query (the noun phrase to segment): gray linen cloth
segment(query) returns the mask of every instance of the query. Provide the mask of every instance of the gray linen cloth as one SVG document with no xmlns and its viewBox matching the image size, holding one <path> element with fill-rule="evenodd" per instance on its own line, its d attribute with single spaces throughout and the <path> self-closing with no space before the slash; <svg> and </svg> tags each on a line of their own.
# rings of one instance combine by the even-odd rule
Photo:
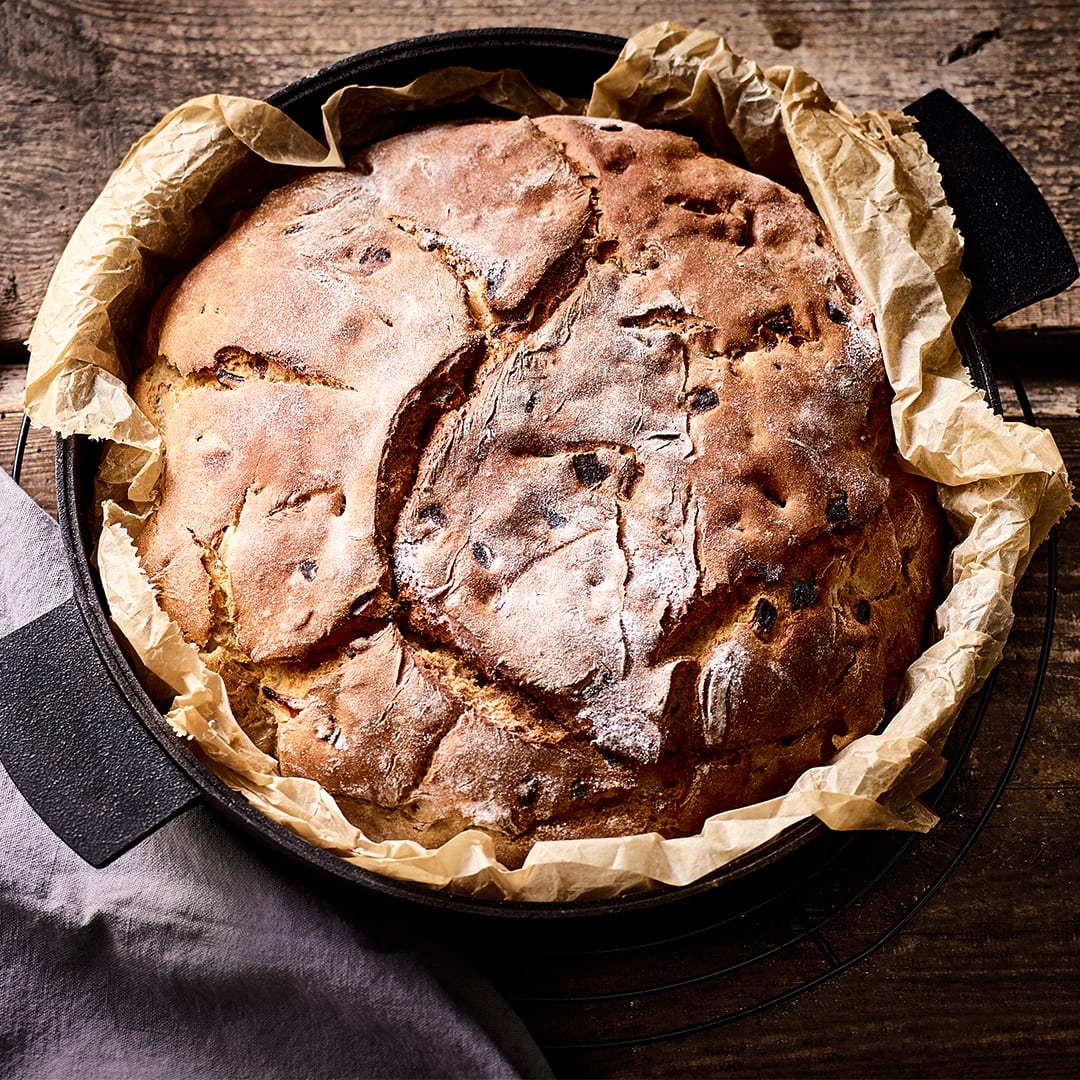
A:
<svg viewBox="0 0 1080 1080">
<path fill-rule="evenodd" d="M 288 869 L 252 850 L 202 806 L 186 811 L 104 869 L 92 869 L 60 842 L 36 816 L 0 768 L 0 1077 L 53 1078 L 211 1078 L 480 1077 L 551 1076 L 550 1069 L 518 1018 L 486 982 L 449 950 L 361 922 L 345 903 L 291 878 Z M 0 638 L 71 597 L 72 586 L 56 524 L 0 470 Z"/>
</svg>

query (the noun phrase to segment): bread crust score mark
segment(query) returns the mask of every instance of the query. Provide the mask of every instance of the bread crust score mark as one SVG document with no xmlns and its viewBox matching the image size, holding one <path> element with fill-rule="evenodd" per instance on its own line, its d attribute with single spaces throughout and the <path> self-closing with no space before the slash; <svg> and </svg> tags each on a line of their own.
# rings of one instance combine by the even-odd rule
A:
<svg viewBox="0 0 1080 1080">
<path fill-rule="evenodd" d="M 317 778 L 373 838 L 410 837 L 432 846 L 468 826 L 488 830 L 502 859 L 516 865 L 536 839 L 696 831 L 708 814 L 779 793 L 800 773 L 879 724 L 921 640 L 942 557 L 942 524 L 929 484 L 901 470 L 890 435 L 889 398 L 870 312 L 818 220 L 792 192 L 701 152 L 689 138 L 624 123 L 563 117 L 434 125 L 375 143 L 341 172 L 315 174 L 270 194 L 166 295 L 153 313 L 136 398 L 162 429 L 167 452 L 159 504 L 138 545 L 163 605 L 227 680 L 240 721 L 286 773 Z"/>
</svg>

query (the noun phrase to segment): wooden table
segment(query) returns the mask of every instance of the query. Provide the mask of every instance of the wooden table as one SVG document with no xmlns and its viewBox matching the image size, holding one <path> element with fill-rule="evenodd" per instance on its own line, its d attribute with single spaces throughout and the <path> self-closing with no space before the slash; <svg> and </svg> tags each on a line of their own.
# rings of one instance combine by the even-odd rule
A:
<svg viewBox="0 0 1080 1080">
<path fill-rule="evenodd" d="M 981 116 L 1013 150 L 1045 194 L 1076 250 L 1080 250 L 1077 10 L 1073 2 L 850 3 L 787 2 L 626 3 L 596 0 L 588 6 L 557 0 L 541 9 L 522 0 L 405 2 L 369 6 L 310 0 L 261 5 L 240 0 L 99 3 L 92 0 L 7 0 L 0 9 L 0 206 L 0 462 L 9 466 L 18 423 L 25 340 L 54 264 L 70 232 L 128 145 L 179 100 L 212 90 L 260 96 L 339 57 L 404 37 L 471 26 L 548 25 L 624 34 L 662 18 L 719 29 L 737 49 L 764 64 L 793 63 L 807 69 L 853 107 L 900 106 L 941 85 Z M 881 904 L 911 915 L 899 931 L 861 960 L 787 1001 L 719 1027 L 634 1046 L 551 1051 L 556 1070 L 564 1075 L 1074 1075 L 1080 1067 L 1077 819 L 1080 745 L 1076 727 L 1080 646 L 1080 514 L 1074 513 L 1058 530 L 1057 626 L 1038 712 L 1014 773 L 966 855 L 918 910 L 909 909 L 935 871 L 960 844 L 1005 766 L 1034 678 L 1046 608 L 1047 557 L 1040 554 L 1017 596 L 1017 622 L 979 740 L 942 806 L 946 821 L 872 894 L 824 936 L 826 947 L 844 960 L 893 916 Z M 999 329 L 1005 357 L 1019 369 L 1036 413 L 1055 435 L 1073 474 L 1080 475 L 1080 289 L 1075 288 L 1008 318 Z M 519 1008 L 543 1042 L 572 1043 L 684 1026 L 724 1012 L 733 975 L 664 994 L 629 995 L 591 1004 L 522 1002 Z M 510 968 L 491 961 L 492 974 L 507 992 L 567 994 L 601 978 L 606 989 L 627 989 L 708 971 L 708 936 L 679 945 L 573 962 L 527 958 Z M 23 470 L 23 484 L 42 505 L 54 512 L 51 435 L 33 432 Z M 829 967 L 824 955 L 800 959 L 810 976 Z M 732 935 L 752 932 L 742 923 L 712 935 Z M 1016 400 L 1006 392 L 1006 412 L 1018 415 Z"/>
</svg>

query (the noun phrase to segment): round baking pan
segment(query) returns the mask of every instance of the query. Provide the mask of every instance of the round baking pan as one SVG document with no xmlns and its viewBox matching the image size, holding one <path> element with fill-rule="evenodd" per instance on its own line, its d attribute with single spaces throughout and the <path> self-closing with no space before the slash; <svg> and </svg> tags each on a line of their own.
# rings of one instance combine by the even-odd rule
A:
<svg viewBox="0 0 1080 1080">
<path fill-rule="evenodd" d="M 93 865 L 104 865 L 190 805 L 207 803 L 263 845 L 267 851 L 320 878 L 323 887 L 340 888 L 377 905 L 493 924 L 593 928 L 599 920 L 649 920 L 660 906 L 717 902 L 736 893 L 752 872 L 756 882 L 788 872 L 792 860 L 819 857 L 808 850 L 830 843 L 823 827 L 812 819 L 797 824 L 771 843 L 695 884 L 606 900 L 539 904 L 462 897 L 396 881 L 360 868 L 314 846 L 269 820 L 217 778 L 190 747 L 168 727 L 112 632 L 91 560 L 95 511 L 91 493 L 100 450 L 91 440 L 76 436 L 57 440 L 57 512 L 74 582 L 73 598 L 3 641 L 6 684 L 0 692 L 0 757 L 23 794 L 55 832 Z M 965 268 L 976 283 L 980 306 L 968 305 L 959 337 L 974 378 L 994 403 L 995 393 L 980 325 L 1065 287 L 1077 274 L 1063 236 L 1032 183 L 998 141 L 954 100 L 938 91 L 910 107 L 942 168 L 943 179 L 968 243 Z M 276 92 L 269 100 L 317 135 L 321 132 L 320 105 L 331 92 L 349 84 L 404 85 L 423 73 L 451 65 L 493 70 L 516 68 L 563 96 L 588 97 L 593 81 L 611 66 L 623 43 L 619 38 L 573 31 L 518 28 L 456 32 L 401 42 L 349 57 Z M 999 241 L 1006 236 L 1025 235 L 1037 255 L 1037 272 Z M 1002 189 L 1011 194 L 1008 222 L 981 214 L 980 192 L 999 206 Z"/>
</svg>

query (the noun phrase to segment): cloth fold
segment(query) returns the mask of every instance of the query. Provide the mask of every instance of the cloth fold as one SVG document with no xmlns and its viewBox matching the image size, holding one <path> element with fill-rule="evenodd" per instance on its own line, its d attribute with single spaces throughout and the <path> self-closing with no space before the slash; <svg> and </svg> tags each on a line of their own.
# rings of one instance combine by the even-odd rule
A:
<svg viewBox="0 0 1080 1080">
<path fill-rule="evenodd" d="M 433 949 L 420 930 L 408 941 L 394 928 L 373 924 L 344 900 L 325 894 L 248 845 L 204 807 L 189 810 L 101 871 L 90 868 L 61 843 L 35 815 L 0 768 L 0 1076 L 16 1078 L 188 1078 L 485 1077 L 552 1076 L 549 1067 L 520 1020 L 484 979 L 443 943 Z M 0 470 L 0 638 L 68 599 L 73 586 L 56 524 Z"/>
</svg>

